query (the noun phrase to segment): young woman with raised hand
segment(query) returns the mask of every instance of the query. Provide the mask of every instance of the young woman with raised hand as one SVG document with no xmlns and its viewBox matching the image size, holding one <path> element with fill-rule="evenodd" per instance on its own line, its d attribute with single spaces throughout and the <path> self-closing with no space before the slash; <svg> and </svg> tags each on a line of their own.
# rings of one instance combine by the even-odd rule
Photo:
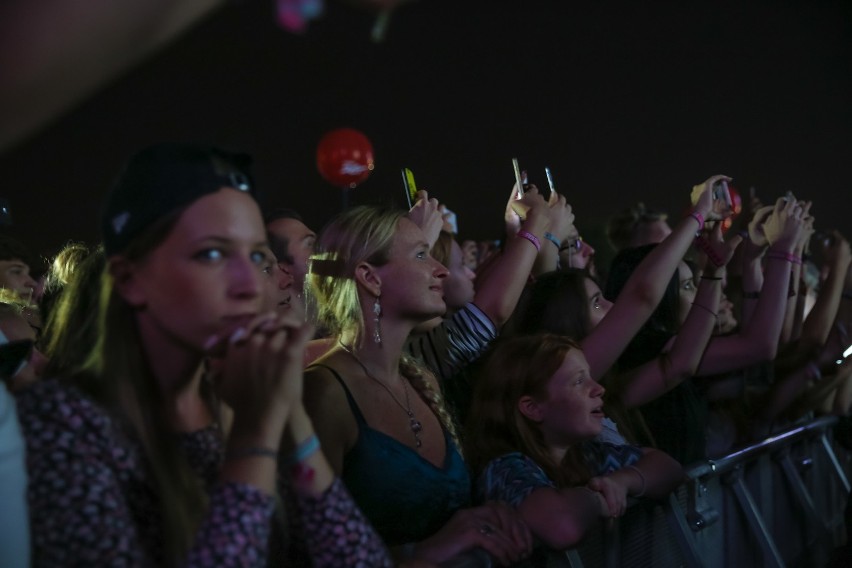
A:
<svg viewBox="0 0 852 568">
<path fill-rule="evenodd" d="M 686 293 L 682 288 L 692 284 L 692 272 L 686 268 L 674 284 L 678 291 L 652 315 L 619 359 L 619 388 L 622 402 L 626 408 L 641 406 L 642 415 L 657 445 L 684 464 L 706 457 L 705 440 L 706 404 L 690 377 L 710 377 L 773 359 L 777 352 L 787 302 L 793 251 L 803 226 L 803 208 L 797 202 L 780 199 L 763 229 L 772 245 L 768 253 L 764 284 L 754 314 L 740 331 L 730 335 L 713 337 L 698 350 L 684 334 L 700 328 L 700 310 L 714 316 L 716 311 L 712 305 L 706 306 L 701 302 L 709 301 L 714 291 L 717 304 L 721 276 L 712 272 L 704 272 L 702 288 L 708 288 L 708 296 L 694 300 L 691 311 L 687 305 L 693 292 Z M 654 245 L 623 251 L 614 259 L 607 284 L 607 294 L 620 300 L 620 292 L 641 264 L 642 258 Z M 732 250 L 719 249 L 715 255 L 718 261 L 711 270 L 717 270 L 731 258 Z M 683 355 L 684 366 L 669 365 L 676 353 Z M 696 327 L 687 329 L 684 322 L 688 312 L 690 321 L 696 321 Z"/>
<path fill-rule="evenodd" d="M 410 558 L 439 563 L 477 547 L 486 550 L 503 565 L 519 560 L 530 547 L 530 537 L 524 526 L 511 516 L 505 506 L 491 505 L 469 509 L 471 494 L 469 474 L 458 447 L 453 422 L 445 408 L 435 376 L 403 352 L 403 345 L 414 326 L 444 314 L 443 284 L 448 270 L 430 256 L 430 242 L 424 231 L 403 212 L 361 207 L 343 213 L 322 231 L 316 254 L 312 257 L 307 289 L 310 301 L 317 303 L 320 322 L 331 330 L 336 345 L 306 371 L 305 402 L 330 462 L 381 536 L 400 558 Z M 432 209 L 438 220 L 440 228 L 440 211 Z"/>
<path fill-rule="evenodd" d="M 343 566 L 358 558 L 371 565 L 390 565 L 386 551 L 332 473 L 301 410 L 302 351 L 312 329 L 302 322 L 264 310 L 268 286 L 263 282 L 267 245 L 262 219 L 246 169 L 247 158 L 208 147 L 170 144 L 151 147 L 132 157 L 108 197 L 101 220 L 106 258 L 98 338 L 81 371 L 42 382 L 22 394 L 18 402 L 27 445 L 30 509 L 35 566 L 71 565 L 246 566 L 267 564 L 277 482 L 288 481 L 311 508 L 301 512 L 308 546 L 314 565 Z M 286 425 L 290 430 L 288 442 L 297 448 L 279 471 L 279 448 Z M 330 522 L 323 515 L 330 510 L 338 511 L 350 535 L 340 537 L 342 521 Z M 205 358 L 219 358 L 217 376 L 211 380 L 205 370 Z M 226 430 L 223 415 L 231 416 Z"/>
<path fill-rule="evenodd" d="M 560 550 L 572 547 L 584 536 L 586 530 L 602 519 L 621 516 L 625 512 L 628 496 L 662 498 L 681 482 L 683 474 L 678 463 L 661 451 L 596 441 L 603 428 L 603 387 L 592 378 L 589 367 L 579 346 L 567 337 L 548 333 L 499 340 L 489 353 L 486 363 L 477 381 L 465 439 L 466 453 L 477 477 L 476 494 L 480 500 L 503 500 L 515 508 L 537 538 L 550 548 Z"/>
<path fill-rule="evenodd" d="M 651 314 L 655 311 L 682 259 L 693 243 L 696 231 L 702 229 L 705 221 L 720 220 L 729 214 L 729 207 L 724 199 L 713 199 L 713 188 L 717 183 L 726 182 L 729 178 L 717 175 L 694 187 L 693 192 L 695 202 L 693 212 L 676 225 L 671 234 L 645 258 L 626 284 L 617 302 L 612 302 L 605 298 L 597 282 L 584 271 L 572 269 L 549 274 L 539 278 L 532 288 L 527 306 L 519 319 L 518 332 L 524 334 L 546 332 L 567 335 L 580 343 L 594 378 L 601 379 Z"/>
</svg>

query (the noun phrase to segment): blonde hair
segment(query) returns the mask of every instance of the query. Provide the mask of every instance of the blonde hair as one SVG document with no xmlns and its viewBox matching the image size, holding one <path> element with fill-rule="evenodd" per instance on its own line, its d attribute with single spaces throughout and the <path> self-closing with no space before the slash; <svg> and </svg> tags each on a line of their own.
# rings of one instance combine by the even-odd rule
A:
<svg viewBox="0 0 852 568">
<path fill-rule="evenodd" d="M 354 344 L 359 345 L 365 334 L 363 311 L 355 278 L 355 269 L 361 262 L 367 262 L 375 266 L 382 266 L 387 263 L 400 220 L 404 215 L 403 211 L 372 207 L 360 206 L 340 214 L 322 231 L 317 248 L 318 252 L 312 255 L 306 280 L 305 292 L 321 324 L 329 330 L 332 336 L 339 338 L 345 331 L 354 333 Z M 442 396 L 431 384 L 436 380 L 433 374 L 413 358 L 403 355 L 400 360 L 399 370 L 401 375 L 407 379 L 421 398 L 432 410 L 445 428 L 458 443 L 457 431 L 453 418 L 447 409 Z"/>
<path fill-rule="evenodd" d="M 564 336 L 549 334 L 528 335 L 499 341 L 493 345 L 475 385 L 472 405 L 465 431 L 466 454 L 475 474 L 479 474 L 491 460 L 510 452 L 520 452 L 532 458 L 559 487 L 578 485 L 586 482 L 592 475 L 582 456 L 579 445 L 572 445 L 561 464 L 554 460 L 540 430 L 535 423 L 520 411 L 518 403 L 522 396 L 545 397 L 547 384 L 560 367 L 569 351 L 581 349 L 574 341 Z"/>
<path fill-rule="evenodd" d="M 339 336 L 345 331 L 355 331 L 355 345 L 360 344 L 364 334 L 363 312 L 355 279 L 355 269 L 361 262 L 367 262 L 375 266 L 382 266 L 388 262 L 391 247 L 400 219 L 405 215 L 402 211 L 362 206 L 352 209 L 336 217 L 322 232 L 317 248 L 317 253 L 311 256 L 305 289 L 308 300 L 314 307 L 320 324 L 325 326 L 333 336 Z"/>
</svg>

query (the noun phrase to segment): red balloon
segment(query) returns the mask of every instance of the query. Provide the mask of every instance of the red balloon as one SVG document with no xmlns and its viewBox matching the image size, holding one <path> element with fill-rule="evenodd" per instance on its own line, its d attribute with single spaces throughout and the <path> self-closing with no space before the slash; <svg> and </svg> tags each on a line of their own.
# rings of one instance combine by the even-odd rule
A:
<svg viewBox="0 0 852 568">
<path fill-rule="evenodd" d="M 374 167 L 373 147 L 367 137 L 359 131 L 352 129 L 344 128 L 331 131 L 325 134 L 318 144 L 317 153 L 317 166 L 320 173 L 325 179 L 334 185 L 346 189 L 353 189 L 368 178 Z"/>
</svg>

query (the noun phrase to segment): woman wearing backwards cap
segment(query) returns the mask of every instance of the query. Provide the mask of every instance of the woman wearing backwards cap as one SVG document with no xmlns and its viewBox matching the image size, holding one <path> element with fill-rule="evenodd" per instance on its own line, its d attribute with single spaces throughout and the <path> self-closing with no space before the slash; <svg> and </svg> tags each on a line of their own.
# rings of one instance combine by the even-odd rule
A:
<svg viewBox="0 0 852 568">
<path fill-rule="evenodd" d="M 329 468 L 302 408 L 302 349 L 312 330 L 292 317 L 264 312 L 264 268 L 268 263 L 264 227 L 242 157 L 211 148 L 186 145 L 163 145 L 146 149 L 131 159 L 108 198 L 101 221 L 107 262 L 98 339 L 81 371 L 37 385 L 19 397 L 19 410 L 27 444 L 34 565 L 178 565 L 201 566 L 265 565 L 268 555 L 277 484 L 292 484 L 301 507 L 310 561 L 315 565 L 389 565 L 385 549 Z M 208 379 L 204 363 L 206 356 L 218 357 L 216 381 Z M 340 524 L 322 518 L 348 519 L 346 540 L 334 535 Z M 281 445 L 293 447 L 279 458 Z"/>
</svg>

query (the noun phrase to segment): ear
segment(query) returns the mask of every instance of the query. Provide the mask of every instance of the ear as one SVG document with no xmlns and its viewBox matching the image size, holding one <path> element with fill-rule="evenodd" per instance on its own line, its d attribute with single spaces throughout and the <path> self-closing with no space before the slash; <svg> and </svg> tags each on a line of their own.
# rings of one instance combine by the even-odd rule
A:
<svg viewBox="0 0 852 568">
<path fill-rule="evenodd" d="M 532 397 L 528 395 L 523 395 L 518 402 L 518 408 L 522 415 L 537 423 L 542 421 L 543 413 L 542 409 L 538 402 Z"/>
<path fill-rule="evenodd" d="M 145 303 L 145 296 L 144 291 L 137 276 L 137 266 L 133 263 L 121 257 L 115 257 L 109 260 L 108 269 L 113 281 L 113 285 L 117 293 L 130 305 L 136 308 L 144 307 Z"/>
<path fill-rule="evenodd" d="M 375 267 L 367 262 L 360 262 L 355 269 L 355 279 L 357 284 L 373 296 L 376 297 L 380 296 L 382 280 Z"/>
</svg>

